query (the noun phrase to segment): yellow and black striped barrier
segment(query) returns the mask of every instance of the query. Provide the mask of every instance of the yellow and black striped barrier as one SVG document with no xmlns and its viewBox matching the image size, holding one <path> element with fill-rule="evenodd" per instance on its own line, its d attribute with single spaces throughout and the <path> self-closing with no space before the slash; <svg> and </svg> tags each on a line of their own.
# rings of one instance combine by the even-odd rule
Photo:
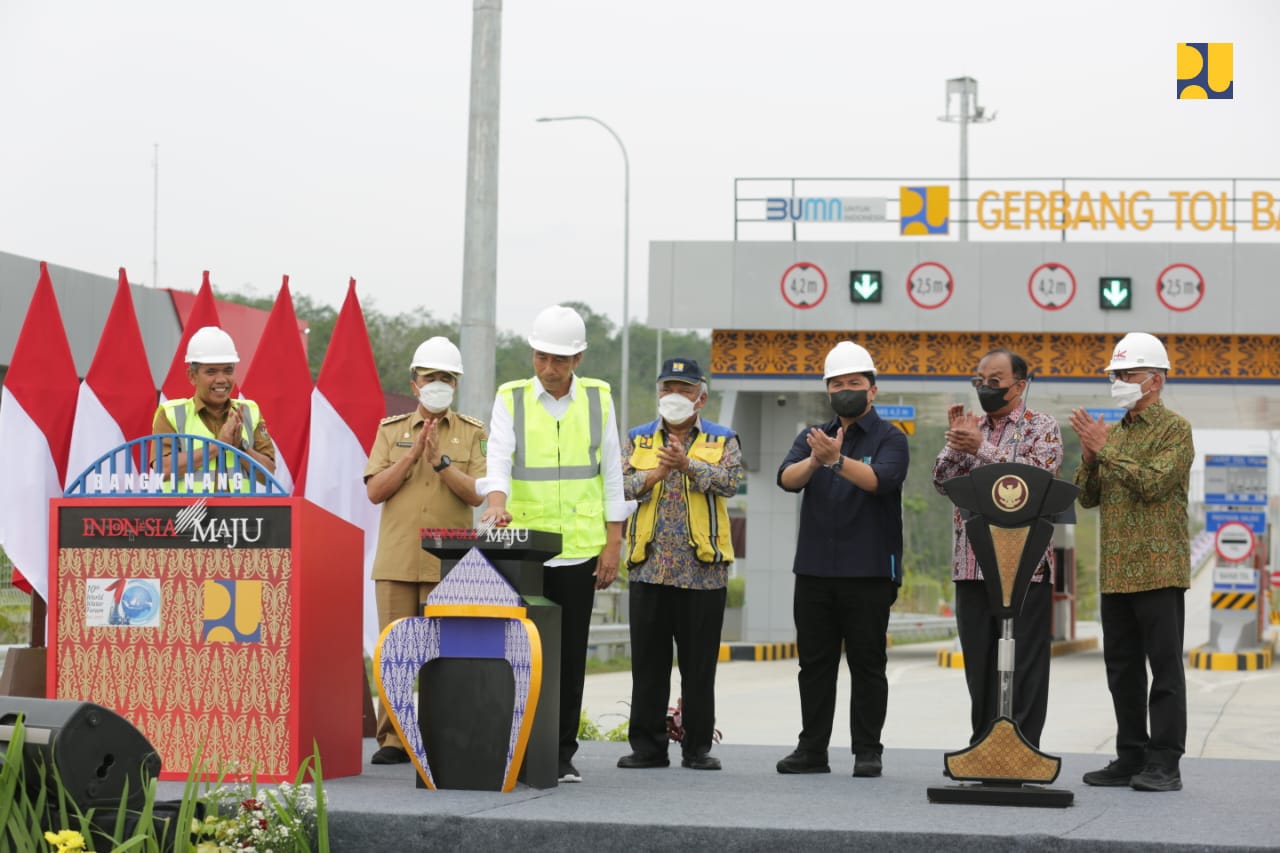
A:
<svg viewBox="0 0 1280 853">
<path fill-rule="evenodd" d="M 1191 650 L 1188 654 L 1188 666 L 1195 669 L 1219 671 L 1249 671 L 1267 669 L 1271 667 L 1273 662 L 1273 650 L 1269 645 L 1261 648 L 1242 652 L 1230 653 L 1206 651 L 1202 648 Z"/>
<path fill-rule="evenodd" d="M 1097 649 L 1099 642 L 1097 637 L 1084 637 L 1071 640 L 1054 640 L 1051 645 L 1051 656 L 1056 657 L 1062 655 Z M 946 668 L 963 668 L 964 664 L 963 651 L 956 649 L 938 649 L 937 654 L 937 662 L 939 667 Z"/>
<path fill-rule="evenodd" d="M 1211 593 L 1211 609 L 1248 610 L 1257 609 L 1257 594 L 1253 592 L 1216 592 Z"/>
<path fill-rule="evenodd" d="M 719 662 L 737 661 L 771 661 L 797 657 L 797 647 L 795 642 L 783 642 L 779 643 L 721 643 L 718 659 Z"/>
</svg>

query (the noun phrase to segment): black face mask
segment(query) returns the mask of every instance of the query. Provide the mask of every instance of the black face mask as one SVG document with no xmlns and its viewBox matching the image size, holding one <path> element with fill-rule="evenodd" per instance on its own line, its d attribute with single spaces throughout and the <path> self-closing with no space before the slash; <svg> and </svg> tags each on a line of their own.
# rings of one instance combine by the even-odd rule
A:
<svg viewBox="0 0 1280 853">
<path fill-rule="evenodd" d="M 1012 386 L 1004 388 L 992 388 L 984 386 L 977 389 L 980 405 L 986 413 L 991 414 L 1008 404 L 1007 395 Z"/>
<path fill-rule="evenodd" d="M 860 390 L 843 390 L 835 392 L 830 395 L 830 405 L 836 415 L 846 418 L 856 418 L 865 413 L 868 407 L 868 392 L 865 388 Z"/>
</svg>

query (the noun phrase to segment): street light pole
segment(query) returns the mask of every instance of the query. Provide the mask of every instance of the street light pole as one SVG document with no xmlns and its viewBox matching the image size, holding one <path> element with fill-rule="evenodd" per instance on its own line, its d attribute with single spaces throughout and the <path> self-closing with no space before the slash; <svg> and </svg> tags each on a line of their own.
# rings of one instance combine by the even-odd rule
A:
<svg viewBox="0 0 1280 853">
<path fill-rule="evenodd" d="M 975 79 L 968 77 L 948 79 L 946 88 L 947 98 L 947 114 L 938 118 L 941 122 L 958 122 L 960 131 L 959 218 L 959 239 L 966 242 L 968 238 L 968 203 L 969 199 L 968 180 L 968 126 L 972 123 L 985 123 L 994 120 L 996 114 L 994 110 L 989 116 L 985 115 L 985 109 L 977 104 L 978 96 L 978 85 Z M 957 114 L 952 114 L 952 95 L 959 95 L 959 108 Z"/>
<path fill-rule="evenodd" d="M 619 429 L 624 435 L 630 427 L 629 414 L 629 344 L 630 334 L 629 311 L 629 216 L 630 205 L 629 198 L 630 176 L 629 159 L 626 147 L 618 134 L 605 122 L 593 116 L 585 115 L 538 117 L 537 122 L 574 121 L 590 121 L 604 128 L 617 143 L 622 154 L 624 164 L 623 287 L 622 333 L 620 411 Z"/>
</svg>

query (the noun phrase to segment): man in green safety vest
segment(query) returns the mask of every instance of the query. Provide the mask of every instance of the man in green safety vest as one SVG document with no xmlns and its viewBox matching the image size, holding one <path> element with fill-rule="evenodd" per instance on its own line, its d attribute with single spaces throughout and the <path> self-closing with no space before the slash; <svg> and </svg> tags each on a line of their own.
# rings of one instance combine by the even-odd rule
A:
<svg viewBox="0 0 1280 853">
<path fill-rule="evenodd" d="M 238 355 L 231 337 L 221 328 L 207 325 L 196 331 L 189 340 L 185 358 L 188 365 L 187 375 L 195 390 L 192 397 L 165 401 L 156 409 L 152 431 L 156 434 L 179 433 L 214 439 L 238 447 L 273 474 L 275 467 L 275 449 L 257 404 L 252 401 L 231 398 Z M 203 448 L 195 448 L 189 461 L 186 447 L 173 448 L 166 445 L 161 462 L 161 471 L 165 476 L 175 475 L 173 491 L 184 493 L 205 491 L 203 477 L 205 470 L 214 468 L 216 460 L 207 465 Z M 248 472 L 233 462 L 228 452 L 220 471 L 226 475 L 241 474 L 241 492 L 249 490 Z M 190 472 L 195 474 L 194 483 L 184 484 L 184 475 Z"/>
<path fill-rule="evenodd" d="M 623 524 L 635 505 L 623 496 L 621 449 L 610 387 L 605 381 L 575 375 L 587 346 L 585 324 L 575 310 L 557 304 L 539 313 L 528 340 L 533 350 L 534 377 L 506 383 L 499 388 L 491 415 L 487 476 L 477 480 L 477 491 L 488 500 L 480 522 L 562 534 L 562 552 L 545 564 L 544 595 L 561 607 L 561 642 L 559 728 L 559 782 L 582 781 L 571 760 L 576 752 L 589 628 L 595 590 L 607 588 L 617 576 L 622 544 Z"/>
</svg>

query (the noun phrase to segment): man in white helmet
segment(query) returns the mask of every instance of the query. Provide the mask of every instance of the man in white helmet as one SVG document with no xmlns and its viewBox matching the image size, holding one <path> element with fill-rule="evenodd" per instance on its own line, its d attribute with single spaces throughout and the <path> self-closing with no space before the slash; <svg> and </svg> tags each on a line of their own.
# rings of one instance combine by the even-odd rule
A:
<svg viewBox="0 0 1280 853">
<path fill-rule="evenodd" d="M 217 326 L 199 328 L 189 339 L 184 360 L 188 363 L 187 377 L 193 386 L 193 397 L 164 401 L 155 412 L 152 430 L 155 434 L 179 433 L 218 440 L 241 449 L 271 472 L 275 470 L 275 449 L 257 404 L 249 400 L 232 398 L 238 354 L 230 335 Z M 179 448 L 176 461 L 177 491 L 184 492 L 183 475 L 189 471 L 200 472 L 205 468 L 204 451 L 197 448 L 194 459 L 188 460 L 186 450 Z M 167 474 L 175 471 L 170 449 L 166 447 L 160 469 Z M 201 478 L 197 476 L 193 489 L 203 490 Z"/>
<path fill-rule="evenodd" d="M 844 340 L 831 350 L 825 361 L 824 378 L 833 417 L 822 424 L 801 431 L 778 469 L 777 483 L 784 491 L 803 493 L 793 571 L 795 575 L 793 610 L 797 639 L 802 726 L 796 749 L 775 765 L 779 774 L 830 773 L 827 751 L 833 725 L 840 658 L 843 647 L 852 681 L 850 725 L 855 777 L 881 776 L 883 745 L 880 738 L 887 710 L 886 640 L 889 612 L 901 586 L 903 545 L 901 495 L 910 459 L 905 433 L 878 416 L 872 404 L 877 393 L 876 368 L 866 348 Z"/>
<path fill-rule="evenodd" d="M 609 586 L 617 576 L 625 521 L 634 505 L 624 499 L 621 454 L 616 417 L 608 383 L 575 375 L 587 345 L 585 322 L 572 308 L 556 305 L 543 310 L 536 318 L 528 340 L 532 348 L 535 377 L 506 383 L 499 388 L 492 411 L 490 472 L 477 486 L 488 499 L 481 521 L 561 534 L 563 551 L 545 564 L 544 595 L 561 607 L 561 638 L 559 726 L 559 782 L 581 782 L 581 775 L 571 761 L 576 752 L 589 626 L 595 591 Z"/>
<path fill-rule="evenodd" d="M 1187 721 L 1184 651 L 1185 593 L 1191 582 L 1187 510 L 1189 475 L 1194 453 L 1190 422 L 1165 407 L 1160 398 L 1171 362 L 1160 340 L 1146 333 L 1129 333 L 1116 346 L 1105 370 L 1111 382 L 1111 399 L 1128 413 L 1113 427 L 1077 408 L 1069 420 L 1080 439 L 1083 459 L 1074 479 L 1081 488 L 1080 504 L 1101 509 L 1099 584 L 1104 660 L 1117 723 L 1116 758 L 1104 768 L 1084 774 L 1083 781 L 1094 786 L 1124 786 L 1143 791 L 1181 790 L 1179 763 L 1185 748 Z M 1151 673 L 1150 692 L 1147 687 L 1147 666 Z"/>
<path fill-rule="evenodd" d="M 486 433 L 481 420 L 450 409 L 463 367 L 459 349 L 445 337 L 436 336 L 422 343 L 413 354 L 409 376 L 410 392 L 419 400 L 416 411 L 382 419 L 364 474 L 368 497 L 373 504 L 383 504 L 377 549 L 372 571 L 379 622 L 382 629 L 397 619 L 421 615 L 421 604 L 442 578 L 440 560 L 421 548 L 421 528 L 471 528 L 472 510 L 483 500 L 476 490 L 476 480 L 486 474 Z M 399 764 L 411 760 L 384 707 L 379 702 L 376 737 L 379 747 L 372 758 L 372 764 Z"/>
</svg>

